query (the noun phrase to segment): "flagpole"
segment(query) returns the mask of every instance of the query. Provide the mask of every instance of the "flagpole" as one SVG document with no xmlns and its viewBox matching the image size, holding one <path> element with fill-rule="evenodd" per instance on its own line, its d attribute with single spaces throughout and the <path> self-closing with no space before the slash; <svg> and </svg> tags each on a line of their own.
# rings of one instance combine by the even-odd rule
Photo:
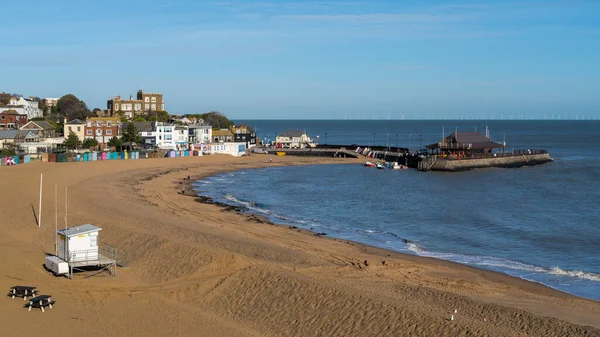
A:
<svg viewBox="0 0 600 337">
<path fill-rule="evenodd" d="M 43 182 L 43 175 L 41 172 L 40 177 L 40 185 L 39 200 L 38 219 L 38 227 L 41 227 L 41 223 L 42 217 L 41 213 L 42 209 L 42 200 Z"/>
</svg>

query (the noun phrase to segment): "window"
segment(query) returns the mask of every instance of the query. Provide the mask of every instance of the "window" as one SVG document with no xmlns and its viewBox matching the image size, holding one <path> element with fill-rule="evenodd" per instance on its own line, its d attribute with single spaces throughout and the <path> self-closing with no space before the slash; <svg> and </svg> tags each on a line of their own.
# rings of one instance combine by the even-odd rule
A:
<svg viewBox="0 0 600 337">
<path fill-rule="evenodd" d="M 101 136 L 102 134 L 102 130 L 100 129 L 96 129 L 96 135 Z"/>
<path fill-rule="evenodd" d="M 149 102 L 149 97 L 145 97 L 145 102 Z"/>
<path fill-rule="evenodd" d="M 119 110 L 119 104 L 115 104 L 115 110 Z"/>
<path fill-rule="evenodd" d="M 141 103 L 136 103 L 135 106 L 135 110 L 137 111 L 141 110 L 141 105 L 142 107 Z"/>
<path fill-rule="evenodd" d="M 151 100 L 151 102 L 154 102 L 152 103 L 156 102 L 156 97 L 152 97 Z"/>
<path fill-rule="evenodd" d="M 156 110 L 156 104 L 152 104 L 151 107 L 152 110 Z"/>
<path fill-rule="evenodd" d="M 68 128 L 69 133 L 70 132 L 72 131 L 72 127 L 70 125 Z"/>
<path fill-rule="evenodd" d="M 93 135 L 92 134 L 92 130 L 91 129 L 87 129 L 89 130 L 86 130 L 86 134 L 89 136 Z"/>
<path fill-rule="evenodd" d="M 80 132 L 81 131 L 81 127 L 79 126 L 77 126 L 77 132 Z"/>
<path fill-rule="evenodd" d="M 106 135 L 112 135 L 112 131 L 113 130 L 110 129 L 106 130 Z"/>
<path fill-rule="evenodd" d="M 102 127 L 102 122 L 100 121 L 99 120 L 96 124 L 97 127 Z"/>
<path fill-rule="evenodd" d="M 90 121 L 88 121 L 87 124 L 88 127 L 91 127 L 92 126 L 92 122 Z"/>
<path fill-rule="evenodd" d="M 107 127 L 111 127 L 112 125 L 110 121 L 107 121 Z"/>
<path fill-rule="evenodd" d="M 150 106 L 149 108 L 149 104 L 145 104 L 145 109 L 148 110 L 149 110 Z"/>
</svg>

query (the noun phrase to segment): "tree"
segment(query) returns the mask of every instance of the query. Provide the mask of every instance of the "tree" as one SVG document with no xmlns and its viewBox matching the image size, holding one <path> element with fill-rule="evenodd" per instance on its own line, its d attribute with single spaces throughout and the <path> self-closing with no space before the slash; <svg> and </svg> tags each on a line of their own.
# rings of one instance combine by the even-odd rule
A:
<svg viewBox="0 0 600 337">
<path fill-rule="evenodd" d="M 3 92 L 1 93 L 0 94 L 0 105 L 8 105 L 10 101 L 11 94 Z"/>
<path fill-rule="evenodd" d="M 148 121 L 167 122 L 169 121 L 170 116 L 168 112 L 166 111 L 150 111 L 146 113 L 148 117 L 146 118 Z"/>
<path fill-rule="evenodd" d="M 99 108 L 94 108 L 92 111 L 92 116 L 98 117 L 102 117 L 100 116 L 104 115 L 103 110 Z"/>
<path fill-rule="evenodd" d="M 107 144 L 108 146 L 113 147 L 118 151 L 122 148 L 123 144 L 123 143 L 122 139 L 116 137 L 112 137 Z"/>
<path fill-rule="evenodd" d="M 135 117 L 134 121 L 137 122 L 143 122 L 147 120 L 142 116 L 138 116 L 136 117 Z"/>
<path fill-rule="evenodd" d="M 98 142 L 95 138 L 87 138 L 83 141 L 82 146 L 85 148 L 93 148 L 97 147 L 99 143 Z"/>
<path fill-rule="evenodd" d="M 130 142 L 138 144 L 142 143 L 141 142 L 141 136 L 140 136 L 136 127 L 134 123 L 129 123 L 124 131 L 123 130 L 122 138 L 121 138 L 123 142 Z"/>
<path fill-rule="evenodd" d="M 235 124 L 231 121 L 225 116 L 219 112 L 215 111 L 211 111 L 200 116 L 203 120 L 214 128 L 228 128 L 234 125 Z"/>
<path fill-rule="evenodd" d="M 86 118 L 91 116 L 92 114 L 85 103 L 72 94 L 67 94 L 59 99 L 56 106 L 59 114 L 65 117 L 69 120 L 78 119 L 84 120 Z"/>
<path fill-rule="evenodd" d="M 14 144 L 10 143 L 9 143 L 7 144 L 6 144 L 4 149 L 1 151 L 0 152 L 0 156 L 15 156 L 16 154 L 16 149 Z"/>
<path fill-rule="evenodd" d="M 70 132 L 67 139 L 64 141 L 63 145 L 68 149 L 75 149 L 81 146 L 82 143 L 81 142 L 78 137 L 74 132 Z"/>
<path fill-rule="evenodd" d="M 129 121 L 128 120 L 126 117 L 121 117 L 120 119 L 121 123 L 125 123 Z"/>
<path fill-rule="evenodd" d="M 43 117 L 36 117 L 29 119 L 29 121 L 43 121 L 47 120 Z"/>
</svg>

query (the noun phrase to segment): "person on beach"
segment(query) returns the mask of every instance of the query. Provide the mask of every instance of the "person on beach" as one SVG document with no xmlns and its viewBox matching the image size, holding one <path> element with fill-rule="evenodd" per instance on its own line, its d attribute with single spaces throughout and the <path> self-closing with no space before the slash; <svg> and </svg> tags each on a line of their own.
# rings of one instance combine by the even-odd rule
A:
<svg viewBox="0 0 600 337">
<path fill-rule="evenodd" d="M 187 176 L 187 180 L 190 180 L 190 173 L 188 173 Z"/>
<path fill-rule="evenodd" d="M 270 157 L 269 160 L 270 164 L 272 161 L 272 157 Z"/>
</svg>

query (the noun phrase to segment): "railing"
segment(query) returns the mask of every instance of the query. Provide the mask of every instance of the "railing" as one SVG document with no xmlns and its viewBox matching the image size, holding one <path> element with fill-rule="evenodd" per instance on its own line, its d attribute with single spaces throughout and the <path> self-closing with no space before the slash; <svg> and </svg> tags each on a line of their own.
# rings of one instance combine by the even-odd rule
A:
<svg viewBox="0 0 600 337">
<path fill-rule="evenodd" d="M 74 252 L 70 252 L 68 258 L 68 262 L 80 262 L 99 261 L 101 255 L 116 261 L 117 257 L 117 248 L 107 244 L 99 243 L 98 249 L 88 250 L 82 250 Z"/>
<path fill-rule="evenodd" d="M 457 160 L 480 159 L 487 158 L 510 157 L 532 155 L 546 154 L 549 152 L 543 149 L 530 149 L 526 150 L 514 150 L 510 152 L 500 153 L 477 154 L 451 155 L 447 155 L 439 154 L 435 156 L 438 158 L 442 158 L 448 160 Z"/>
</svg>

